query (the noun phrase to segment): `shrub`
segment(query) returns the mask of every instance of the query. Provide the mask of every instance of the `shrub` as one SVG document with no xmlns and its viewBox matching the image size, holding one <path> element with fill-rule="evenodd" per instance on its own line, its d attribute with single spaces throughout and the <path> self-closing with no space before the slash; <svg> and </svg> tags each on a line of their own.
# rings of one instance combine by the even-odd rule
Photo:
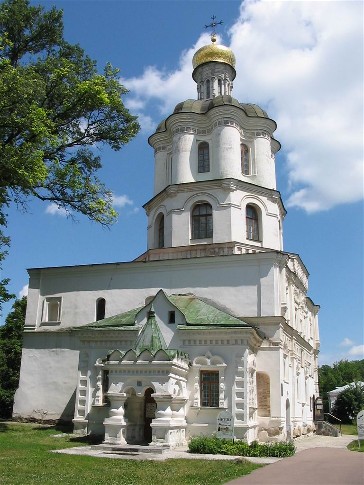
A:
<svg viewBox="0 0 364 485">
<path fill-rule="evenodd" d="M 204 454 L 217 454 L 252 457 L 283 457 L 292 456 L 295 452 L 295 445 L 291 442 L 263 443 L 253 442 L 249 444 L 241 440 L 230 441 L 216 438 L 215 436 L 201 436 L 197 437 L 193 437 L 189 443 L 189 450 L 191 453 Z"/>
</svg>

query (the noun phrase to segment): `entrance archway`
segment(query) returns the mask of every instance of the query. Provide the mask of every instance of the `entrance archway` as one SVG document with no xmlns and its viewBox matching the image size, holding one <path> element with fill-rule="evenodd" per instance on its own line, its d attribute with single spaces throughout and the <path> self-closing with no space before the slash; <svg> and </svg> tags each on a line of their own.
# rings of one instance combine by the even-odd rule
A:
<svg viewBox="0 0 364 485">
<path fill-rule="evenodd" d="M 125 392 L 128 396 L 124 404 L 126 425 L 126 441 L 130 444 L 149 444 L 152 440 L 152 429 L 151 424 L 155 416 L 157 404 L 152 395 L 155 391 L 150 387 L 145 390 L 144 395 L 137 394 L 134 388 L 130 388 Z"/>
<path fill-rule="evenodd" d="M 147 388 L 144 394 L 144 442 L 149 444 L 152 440 L 152 431 L 151 422 L 155 418 L 156 406 L 157 408 L 156 402 L 152 396 L 155 391 L 151 388 Z"/>
</svg>

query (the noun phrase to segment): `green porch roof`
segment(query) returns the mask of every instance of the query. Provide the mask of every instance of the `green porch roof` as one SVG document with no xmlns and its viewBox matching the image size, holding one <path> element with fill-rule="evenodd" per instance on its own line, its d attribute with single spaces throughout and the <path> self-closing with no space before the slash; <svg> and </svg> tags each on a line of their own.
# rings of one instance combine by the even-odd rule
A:
<svg viewBox="0 0 364 485">
<path fill-rule="evenodd" d="M 199 298 L 192 294 L 174 294 L 169 296 L 165 295 L 172 305 L 178 309 L 183 315 L 185 319 L 185 325 L 190 326 L 198 326 L 203 328 L 220 326 L 223 327 L 251 327 L 253 326 L 234 316 Z M 137 314 L 145 307 L 139 307 L 123 313 L 97 321 L 81 327 L 75 327 L 75 329 L 81 329 L 90 328 L 99 329 L 129 327 L 135 326 Z"/>
<path fill-rule="evenodd" d="M 172 295 L 167 297 L 171 303 L 177 307 L 183 314 L 186 320 L 186 325 L 210 326 L 247 326 L 252 327 L 245 322 L 233 316 L 202 300 L 191 294 L 192 295 Z"/>
</svg>

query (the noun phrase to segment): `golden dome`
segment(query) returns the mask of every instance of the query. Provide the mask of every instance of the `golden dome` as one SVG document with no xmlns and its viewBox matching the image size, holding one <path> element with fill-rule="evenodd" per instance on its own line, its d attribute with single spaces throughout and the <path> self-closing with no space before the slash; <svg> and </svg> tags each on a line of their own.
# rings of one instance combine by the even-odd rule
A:
<svg viewBox="0 0 364 485">
<path fill-rule="evenodd" d="M 234 68 L 235 68 L 235 57 L 233 53 L 230 49 L 225 46 L 221 45 L 216 45 L 212 38 L 212 44 L 205 46 L 201 48 L 194 54 L 192 62 L 193 64 L 193 69 L 195 69 L 200 65 L 209 62 L 220 62 L 228 64 Z"/>
</svg>

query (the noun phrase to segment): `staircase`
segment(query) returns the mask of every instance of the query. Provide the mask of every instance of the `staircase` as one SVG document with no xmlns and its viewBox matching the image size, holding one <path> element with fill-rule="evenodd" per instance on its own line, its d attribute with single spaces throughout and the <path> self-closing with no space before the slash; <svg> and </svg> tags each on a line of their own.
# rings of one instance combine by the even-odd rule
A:
<svg viewBox="0 0 364 485">
<path fill-rule="evenodd" d="M 339 429 L 335 426 L 326 421 L 317 421 L 315 422 L 316 428 L 316 434 L 318 435 L 331 436 L 336 437 L 341 436 Z"/>
<path fill-rule="evenodd" d="M 152 454 L 161 454 L 165 452 L 170 450 L 170 445 L 123 445 L 103 444 L 98 445 L 94 445 L 90 448 L 100 451 L 106 454 L 129 455 Z"/>
</svg>

